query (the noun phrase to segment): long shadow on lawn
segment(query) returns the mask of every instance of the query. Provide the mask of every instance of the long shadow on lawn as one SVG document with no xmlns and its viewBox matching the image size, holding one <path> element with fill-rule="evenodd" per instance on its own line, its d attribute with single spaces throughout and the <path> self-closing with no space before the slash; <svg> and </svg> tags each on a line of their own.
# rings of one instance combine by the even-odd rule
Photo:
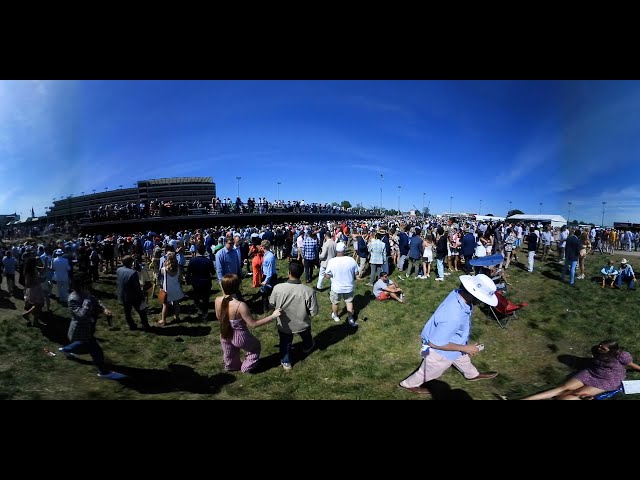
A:
<svg viewBox="0 0 640 480">
<path fill-rule="evenodd" d="M 188 326 L 169 324 L 170 325 L 160 328 L 156 327 L 152 327 L 151 332 L 157 335 L 162 336 L 190 336 L 194 337 L 207 336 L 211 331 L 211 327 L 207 326 Z"/>
<path fill-rule="evenodd" d="M 123 386 L 133 389 L 141 393 L 154 394 L 181 391 L 204 394 L 218 394 L 223 386 L 233 383 L 237 378 L 233 375 L 225 372 L 216 374 L 212 376 L 206 376 L 196 373 L 192 367 L 178 364 L 170 364 L 168 370 L 146 369 L 115 365 L 109 367 L 118 372 L 126 375 L 129 377 L 120 381 Z"/>
<path fill-rule="evenodd" d="M 213 394 L 219 393 L 222 386 L 232 383 L 236 380 L 235 376 L 226 372 L 219 373 L 210 377 L 197 374 L 192 367 L 178 364 L 169 364 L 168 370 L 146 369 L 113 364 L 107 361 L 106 364 L 109 369 L 127 375 L 125 379 L 118 381 L 124 386 L 146 394 L 155 394 L 182 391 L 194 393 Z M 86 358 L 73 357 L 69 359 L 81 365 L 94 365 L 87 355 Z"/>
<path fill-rule="evenodd" d="M 461 389 L 452 389 L 450 385 L 445 382 L 435 379 L 425 383 L 425 385 L 431 393 L 432 400 L 473 400 L 473 398 L 465 391 Z"/>
<path fill-rule="evenodd" d="M 356 320 L 358 318 L 359 312 L 363 311 L 366 306 L 371 302 L 372 298 L 372 292 L 368 291 L 366 295 L 355 295 L 353 302 L 354 306 Z"/>
<path fill-rule="evenodd" d="M 299 342 L 293 345 L 291 355 L 294 365 L 304 360 L 316 350 L 325 350 L 330 346 L 357 332 L 357 328 L 354 328 L 345 323 L 334 325 L 320 332 L 314 336 L 315 348 L 311 351 L 306 353 L 302 351 L 302 344 Z M 260 358 L 258 365 L 250 372 L 253 374 L 261 373 L 280 366 L 280 358 L 279 351 L 270 355 Z"/>
<path fill-rule="evenodd" d="M 18 310 L 15 304 L 9 299 L 11 298 L 6 297 L 2 296 L 4 297 L 0 297 L 0 309 Z"/>
<path fill-rule="evenodd" d="M 582 370 L 592 365 L 593 358 L 585 357 L 579 357 L 571 355 L 562 354 L 557 357 L 558 361 L 577 371 Z"/>
<path fill-rule="evenodd" d="M 557 272 L 548 271 L 547 269 L 547 271 L 543 271 L 542 274 L 545 277 L 554 280 L 561 281 L 561 271 Z"/>
<path fill-rule="evenodd" d="M 67 334 L 70 322 L 69 318 L 64 317 L 54 314 L 50 314 L 44 313 L 40 319 L 43 324 L 40 328 L 43 336 L 51 341 L 60 345 L 66 345 L 70 343 Z"/>
</svg>

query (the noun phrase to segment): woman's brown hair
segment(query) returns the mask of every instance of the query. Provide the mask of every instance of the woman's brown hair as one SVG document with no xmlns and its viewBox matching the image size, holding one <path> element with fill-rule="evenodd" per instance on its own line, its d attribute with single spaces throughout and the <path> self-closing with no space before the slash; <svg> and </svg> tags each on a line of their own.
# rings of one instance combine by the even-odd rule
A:
<svg viewBox="0 0 640 480">
<path fill-rule="evenodd" d="M 599 344 L 592 347 L 592 351 L 593 355 L 596 359 L 601 360 L 608 362 L 616 360 L 619 354 L 622 349 L 616 340 L 608 339 L 600 342 Z"/>
<path fill-rule="evenodd" d="M 220 327 L 221 337 L 227 340 L 233 336 L 233 330 L 230 323 L 230 318 L 229 305 L 233 295 L 240 293 L 240 286 L 241 282 L 239 277 L 235 274 L 226 274 L 222 279 L 221 284 L 224 294 L 221 304 L 220 320 Z"/>
</svg>

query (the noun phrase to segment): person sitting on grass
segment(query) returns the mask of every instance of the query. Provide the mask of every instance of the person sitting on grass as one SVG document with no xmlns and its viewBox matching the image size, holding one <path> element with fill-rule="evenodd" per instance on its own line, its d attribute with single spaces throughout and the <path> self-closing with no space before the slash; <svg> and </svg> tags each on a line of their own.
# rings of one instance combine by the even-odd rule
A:
<svg viewBox="0 0 640 480">
<path fill-rule="evenodd" d="M 381 272 L 379 275 L 379 280 L 374 284 L 373 291 L 373 295 L 379 300 L 384 301 L 392 298 L 400 303 L 404 303 L 403 294 L 403 290 L 399 288 L 392 280 L 390 280 L 387 272 Z"/>
<path fill-rule="evenodd" d="M 606 281 L 610 281 L 610 287 L 614 289 L 614 284 L 619 272 L 618 272 L 611 259 L 609 259 L 606 266 L 601 269 L 602 279 L 602 283 L 601 287 L 605 289 Z"/>
<path fill-rule="evenodd" d="M 617 287 L 620 288 L 623 282 L 628 283 L 628 290 L 635 290 L 635 284 L 636 278 L 632 267 L 624 257 L 620 262 L 621 264 L 619 274 L 617 278 L 616 283 Z"/>
<path fill-rule="evenodd" d="M 579 372 L 562 385 L 540 393 L 523 398 L 522 400 L 542 400 L 546 399 L 569 400 L 591 399 L 596 395 L 619 388 L 625 377 L 628 368 L 640 371 L 640 366 L 633 363 L 631 354 L 623 350 L 615 340 L 604 340 L 592 348 L 593 359 L 590 366 Z"/>
</svg>

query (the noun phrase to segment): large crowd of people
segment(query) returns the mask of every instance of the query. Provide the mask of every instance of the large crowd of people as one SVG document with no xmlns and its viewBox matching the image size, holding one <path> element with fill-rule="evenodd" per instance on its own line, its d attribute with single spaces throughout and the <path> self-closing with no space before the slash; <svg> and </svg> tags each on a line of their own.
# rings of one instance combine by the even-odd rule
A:
<svg viewBox="0 0 640 480">
<path fill-rule="evenodd" d="M 248 330 L 276 320 L 280 337 L 280 360 L 285 371 L 294 368 L 290 349 L 294 333 L 301 335 L 305 354 L 312 350 L 311 317 L 318 314 L 316 292 L 322 290 L 325 281 L 330 282 L 331 318 L 339 323 L 339 304 L 345 302 L 348 328 L 358 329 L 354 297 L 356 281 L 368 279 L 378 301 L 393 299 L 403 304 L 403 289 L 390 279 L 392 272 L 401 280 L 427 280 L 444 281 L 454 272 L 462 270 L 461 282 L 435 312 L 423 329 L 424 359 L 418 370 L 399 385 L 413 393 L 430 394 L 422 383 L 437 377 L 452 364 L 470 381 L 494 378 L 497 372 L 479 373 L 468 359 L 482 350 L 469 342 L 468 317 L 477 301 L 494 305 L 496 281 L 470 266 L 472 260 L 501 252 L 503 260 L 495 267 L 506 274 L 512 264 L 527 250 L 526 271 L 535 272 L 535 258 L 562 263 L 562 280 L 567 274 L 569 285 L 585 278 L 585 262 L 607 242 L 629 250 L 637 236 L 610 230 L 555 228 L 548 225 L 503 222 L 445 221 L 438 217 L 395 216 L 381 219 L 286 223 L 257 226 L 229 226 L 161 233 L 154 232 L 82 234 L 63 240 L 0 243 L 1 272 L 8 292 L 14 295 L 16 282 L 24 286 L 25 317 L 34 327 L 47 320 L 54 285 L 57 301 L 69 308 L 73 319 L 69 334 L 70 344 L 60 348 L 67 354 L 90 353 L 101 378 L 116 379 L 123 378 L 104 367 L 102 350 L 93 336 L 96 316 L 109 310 L 89 294 L 91 284 L 115 272 L 118 301 L 123 305 L 127 324 L 133 330 L 138 328 L 131 314 L 135 310 L 145 332 L 180 321 L 180 303 L 192 299 L 203 321 L 208 317 L 212 287 L 217 281 L 224 295 L 215 300 L 215 315 L 221 322 L 220 338 L 226 370 L 254 371 L 259 363 L 260 343 Z M 629 261 L 623 258 L 618 269 L 610 263 L 602 268 L 602 286 L 635 288 L 635 275 Z M 263 301 L 251 311 L 242 297 L 240 283 L 250 276 L 253 287 L 258 288 Z M 156 322 L 149 321 L 146 308 L 157 289 L 162 295 L 162 314 Z M 277 259 L 289 259 L 288 279 L 279 279 L 275 269 Z M 453 322 L 447 327 L 442 320 L 443 314 Z M 314 268 L 321 269 L 314 283 Z M 250 208 L 261 209 L 259 202 Z M 244 361 L 239 352 L 246 351 Z M 265 315 L 256 320 L 254 314 Z"/>
<path fill-rule="evenodd" d="M 374 210 L 362 208 L 346 208 L 336 204 L 322 203 L 307 203 L 303 200 L 276 200 L 272 202 L 261 196 L 256 202 L 255 198 L 251 197 L 244 201 L 239 197 L 235 199 L 213 197 L 210 203 L 204 203 L 200 201 L 174 203 L 170 200 L 154 199 L 149 202 L 110 204 L 86 211 L 85 221 L 96 222 L 102 222 L 159 217 L 183 216 L 192 215 L 247 214 L 290 213 L 318 214 L 327 213 L 346 213 L 375 214 Z"/>
</svg>

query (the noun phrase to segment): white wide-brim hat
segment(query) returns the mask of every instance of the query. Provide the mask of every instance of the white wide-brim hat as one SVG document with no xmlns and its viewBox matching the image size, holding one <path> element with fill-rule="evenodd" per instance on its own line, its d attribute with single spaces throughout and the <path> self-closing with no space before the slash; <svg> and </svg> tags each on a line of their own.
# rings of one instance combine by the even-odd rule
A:
<svg viewBox="0 0 640 480">
<path fill-rule="evenodd" d="M 474 276 L 468 275 L 463 275 L 459 277 L 462 284 L 467 291 L 480 301 L 494 307 L 498 304 L 498 299 L 495 294 L 496 290 L 496 285 L 487 275 L 479 274 Z"/>
</svg>

